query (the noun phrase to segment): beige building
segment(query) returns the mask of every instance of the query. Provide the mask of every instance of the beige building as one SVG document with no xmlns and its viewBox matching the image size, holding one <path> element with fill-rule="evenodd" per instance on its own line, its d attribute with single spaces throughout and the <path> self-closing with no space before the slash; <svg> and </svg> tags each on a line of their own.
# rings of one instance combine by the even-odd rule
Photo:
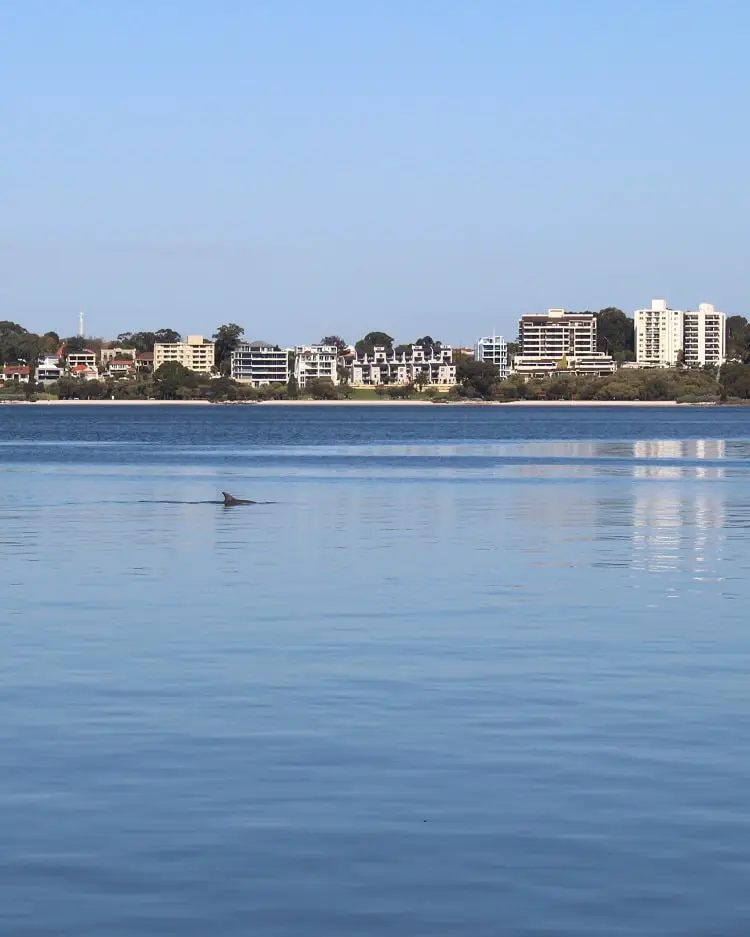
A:
<svg viewBox="0 0 750 937">
<path fill-rule="evenodd" d="M 613 373 L 616 366 L 611 356 L 597 351 L 597 331 L 596 318 L 593 313 L 570 313 L 562 309 L 549 309 L 546 314 L 523 314 L 519 322 L 520 354 L 514 357 L 512 372 L 532 376 L 545 376 L 561 370 L 571 373 L 593 375 Z"/>
<path fill-rule="evenodd" d="M 164 343 L 158 343 L 154 345 L 154 359 L 153 366 L 156 371 L 163 363 L 176 362 L 193 371 L 200 373 L 209 373 L 213 370 L 215 363 L 215 350 L 214 343 L 207 340 L 202 336 L 188 335 L 186 342 Z"/>
</svg>

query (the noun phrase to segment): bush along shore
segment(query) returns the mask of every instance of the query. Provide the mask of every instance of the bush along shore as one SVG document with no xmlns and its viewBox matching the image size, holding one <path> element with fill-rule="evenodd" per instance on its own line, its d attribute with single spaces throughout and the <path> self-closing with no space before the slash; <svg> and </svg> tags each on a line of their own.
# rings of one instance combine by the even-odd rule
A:
<svg viewBox="0 0 750 937">
<path fill-rule="evenodd" d="M 750 401 L 750 364 L 729 363 L 720 369 L 621 369 L 614 374 L 601 377 L 576 376 L 561 370 L 549 377 L 526 380 L 517 374 L 501 381 L 493 365 L 466 360 L 457 366 L 457 384 L 450 388 L 419 388 L 413 385 L 386 385 L 368 388 L 356 388 L 344 383 L 334 385 L 329 379 L 315 380 L 301 390 L 293 379 L 287 384 L 272 384 L 255 388 L 228 378 L 197 374 L 176 363 L 163 364 L 155 373 L 130 379 L 86 380 L 68 377 L 49 385 L 10 383 L 0 390 L 0 401 L 57 399 L 62 400 L 96 400 L 143 401 L 148 400 L 256 403 L 287 400 L 344 401 L 402 401 L 446 403 L 487 401 L 499 403 L 556 401 L 709 403 Z"/>
</svg>

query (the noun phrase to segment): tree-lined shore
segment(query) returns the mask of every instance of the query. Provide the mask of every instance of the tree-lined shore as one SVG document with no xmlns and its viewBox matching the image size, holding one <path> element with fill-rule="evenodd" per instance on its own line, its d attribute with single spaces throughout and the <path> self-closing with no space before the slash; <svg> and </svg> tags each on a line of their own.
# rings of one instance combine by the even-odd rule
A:
<svg viewBox="0 0 750 937">
<path fill-rule="evenodd" d="M 550 377 L 528 379 L 516 374 L 502 380 L 495 365 L 476 361 L 471 356 L 455 350 L 456 384 L 450 389 L 426 386 L 421 378 L 413 384 L 384 384 L 377 387 L 351 387 L 345 362 L 351 346 L 338 335 L 323 336 L 322 343 L 336 346 L 341 356 L 336 385 L 329 379 L 312 380 L 301 389 L 292 375 L 288 382 L 257 387 L 230 379 L 230 356 L 244 334 L 244 328 L 234 323 L 219 326 L 213 336 L 216 347 L 216 375 L 199 374 L 171 361 L 151 373 L 139 373 L 126 379 L 106 374 L 99 379 L 87 380 L 66 374 L 53 384 L 37 385 L 32 377 L 26 384 L 10 383 L 0 389 L 0 399 L 49 397 L 64 400 L 171 400 L 221 402 L 256 402 L 287 400 L 416 400 L 440 403 L 463 401 L 511 402 L 532 401 L 593 401 L 602 402 L 673 401 L 691 403 L 750 400 L 750 326 L 743 316 L 728 319 L 727 351 L 730 361 L 720 368 L 639 369 L 633 366 L 633 322 L 620 309 L 609 307 L 597 313 L 599 349 L 612 355 L 621 365 L 614 374 L 597 377 L 568 374 L 563 363 Z M 62 338 L 52 331 L 38 336 L 14 322 L 0 321 L 0 364 L 34 362 L 41 356 L 90 348 L 97 352 L 108 343 L 78 336 Z M 179 341 L 180 334 L 165 327 L 153 332 L 121 332 L 112 344 L 139 352 L 152 350 L 155 343 Z M 394 344 L 394 338 L 382 331 L 372 331 L 353 344 L 356 354 L 370 354 L 377 344 L 398 352 L 412 346 Z M 442 345 L 428 334 L 414 341 L 431 351 Z"/>
</svg>

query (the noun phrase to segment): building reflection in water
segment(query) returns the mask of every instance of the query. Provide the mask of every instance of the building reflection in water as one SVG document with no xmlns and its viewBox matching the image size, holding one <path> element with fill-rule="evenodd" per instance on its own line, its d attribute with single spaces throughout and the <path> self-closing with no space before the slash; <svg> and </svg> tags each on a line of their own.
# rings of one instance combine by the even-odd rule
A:
<svg viewBox="0 0 750 937">
<path fill-rule="evenodd" d="M 720 479 L 726 477 L 726 468 L 721 465 L 700 465 L 701 460 L 708 462 L 726 459 L 726 442 L 722 440 L 656 440 L 634 442 L 632 448 L 633 459 L 650 463 L 636 466 L 633 473 L 635 478 L 673 478 Z M 657 460 L 672 461 L 680 461 L 679 465 L 665 465 L 653 464 Z"/>
</svg>

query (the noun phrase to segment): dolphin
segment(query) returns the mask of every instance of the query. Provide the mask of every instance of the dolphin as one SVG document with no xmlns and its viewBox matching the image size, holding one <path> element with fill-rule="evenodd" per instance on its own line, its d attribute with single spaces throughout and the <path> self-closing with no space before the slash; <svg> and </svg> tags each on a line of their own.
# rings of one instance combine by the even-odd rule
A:
<svg viewBox="0 0 750 937">
<path fill-rule="evenodd" d="M 224 506 L 249 505 L 258 504 L 255 501 L 235 498 L 234 496 L 226 492 L 222 492 L 224 500 Z"/>
</svg>

